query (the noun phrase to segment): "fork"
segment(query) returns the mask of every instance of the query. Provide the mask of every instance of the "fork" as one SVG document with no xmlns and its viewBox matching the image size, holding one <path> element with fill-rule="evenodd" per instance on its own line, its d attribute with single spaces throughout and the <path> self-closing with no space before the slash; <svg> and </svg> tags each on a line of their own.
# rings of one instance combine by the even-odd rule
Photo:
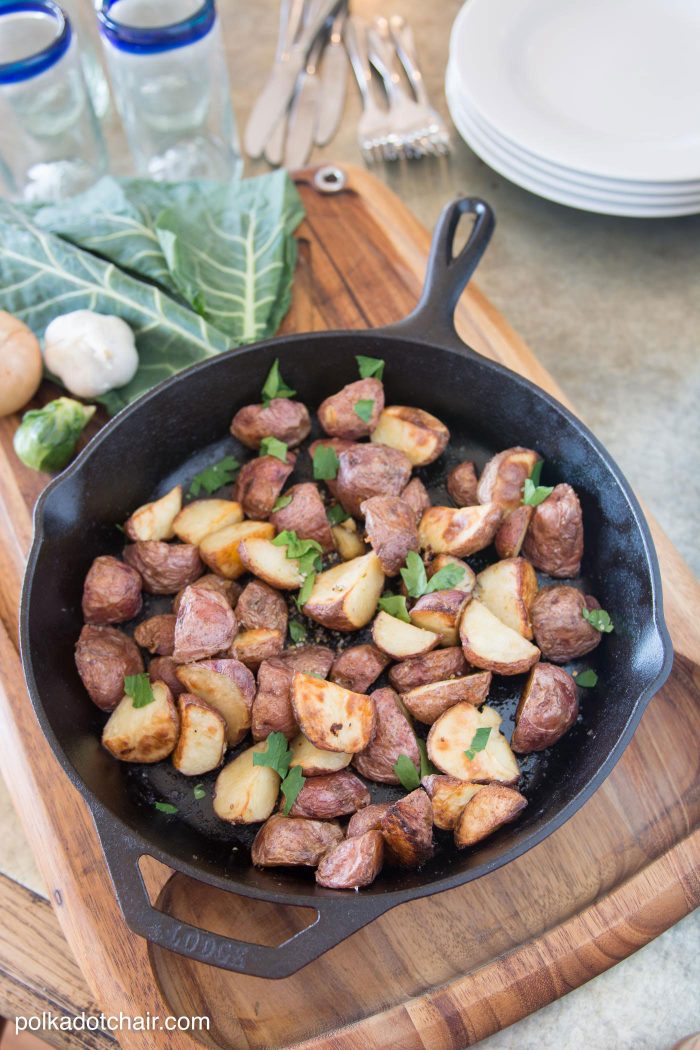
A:
<svg viewBox="0 0 700 1050">
<path fill-rule="evenodd" d="M 362 99 L 363 111 L 357 127 L 358 142 L 365 161 L 370 165 L 384 156 L 382 144 L 386 141 L 389 132 L 387 111 L 381 108 L 377 102 L 372 89 L 372 77 L 367 48 L 368 25 L 360 16 L 353 15 L 346 21 L 344 39 Z"/>
<path fill-rule="evenodd" d="M 446 124 L 431 104 L 420 67 L 412 28 L 401 15 L 393 15 L 390 20 L 390 30 L 398 54 L 418 103 L 424 107 L 429 116 L 430 138 L 439 153 L 447 154 L 451 151 L 450 136 Z"/>
</svg>

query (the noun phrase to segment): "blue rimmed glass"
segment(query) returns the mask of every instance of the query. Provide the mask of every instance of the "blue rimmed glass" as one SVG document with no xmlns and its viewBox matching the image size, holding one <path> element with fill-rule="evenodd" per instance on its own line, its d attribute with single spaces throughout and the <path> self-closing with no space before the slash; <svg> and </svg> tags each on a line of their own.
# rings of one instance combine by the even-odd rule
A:
<svg viewBox="0 0 700 1050">
<path fill-rule="evenodd" d="M 84 83 L 75 40 L 68 17 L 55 0 L 0 0 L 0 174 L 11 196 L 30 201 L 59 200 L 85 189 L 106 170 L 106 156 L 101 136 Z"/>
<path fill-rule="evenodd" d="M 220 30 L 213 0 L 129 0 L 98 0 L 97 14 L 116 101 L 138 172 L 152 178 L 173 180 L 200 178 L 228 179 L 239 173 L 241 163 Z"/>
</svg>

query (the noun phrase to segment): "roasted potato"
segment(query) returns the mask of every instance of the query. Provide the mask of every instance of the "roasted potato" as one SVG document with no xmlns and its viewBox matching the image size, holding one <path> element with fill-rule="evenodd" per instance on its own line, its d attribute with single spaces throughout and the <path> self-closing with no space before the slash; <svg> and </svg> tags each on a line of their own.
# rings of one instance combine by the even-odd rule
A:
<svg viewBox="0 0 700 1050">
<path fill-rule="evenodd" d="M 459 508 L 431 507 L 423 514 L 418 529 L 421 548 L 431 554 L 449 554 L 461 557 L 476 553 L 492 543 L 501 521 L 503 512 L 499 504 L 492 503 L 483 505 Z"/>
<path fill-rule="evenodd" d="M 352 759 L 352 755 L 348 753 L 327 751 L 315 747 L 303 734 L 299 734 L 291 742 L 289 746 L 292 753 L 290 767 L 299 766 L 304 777 L 319 777 L 336 772 L 347 767 Z"/>
<path fill-rule="evenodd" d="M 247 630 L 255 630 L 264 628 L 277 630 L 286 635 L 288 623 L 288 611 L 286 602 L 283 596 L 276 590 L 260 580 L 254 579 L 245 586 L 236 605 L 236 617 L 241 627 Z"/>
<path fill-rule="evenodd" d="M 375 645 L 394 660 L 403 660 L 425 654 L 438 645 L 439 639 L 437 634 L 415 626 L 390 615 L 384 611 L 380 611 L 375 618 L 372 625 L 372 635 Z"/>
<path fill-rule="evenodd" d="M 309 412 L 303 403 L 285 398 L 273 398 L 268 405 L 254 404 L 243 407 L 235 415 L 231 424 L 231 432 L 242 444 L 251 449 L 258 450 L 264 437 L 272 436 L 283 442 L 289 447 L 295 447 L 308 437 L 311 427 Z"/>
<path fill-rule="evenodd" d="M 258 689 L 253 705 L 252 731 L 255 739 L 265 738 L 273 731 L 283 732 L 289 740 L 298 733 L 297 720 L 291 703 L 291 687 L 294 673 L 300 671 L 325 678 L 332 664 L 333 654 L 327 647 L 310 645 L 291 649 L 262 663 L 258 672 Z"/>
<path fill-rule="evenodd" d="M 454 836 L 456 845 L 460 848 L 472 846 L 493 833 L 505 824 L 514 821 L 527 804 L 525 797 L 512 788 L 498 784 L 490 784 L 485 786 L 468 801 L 455 827 Z"/>
<path fill-rule="evenodd" d="M 555 578 L 572 578 L 579 575 L 584 543 L 581 506 L 574 490 L 567 484 L 559 484 L 545 501 L 535 508 L 523 542 L 522 553 L 539 570 Z"/>
<path fill-rule="evenodd" d="M 437 774 L 432 774 L 422 779 L 422 786 L 431 800 L 433 809 L 433 821 L 436 827 L 446 830 L 453 830 L 457 823 L 465 806 L 476 793 L 485 786 L 464 781 L 452 776 Z"/>
<path fill-rule="evenodd" d="M 438 572 L 449 565 L 456 565 L 463 569 L 463 574 L 460 580 L 455 584 L 453 589 L 460 590 L 470 596 L 473 592 L 476 581 L 476 575 L 473 569 L 463 560 L 452 555 L 444 554 L 439 554 L 430 561 L 426 567 L 427 576 L 429 581 Z"/>
<path fill-rule="evenodd" d="M 121 761 L 137 763 L 156 763 L 171 754 L 177 742 L 179 730 L 178 714 L 169 689 L 163 682 L 157 681 L 152 684 L 154 700 L 145 706 L 136 708 L 130 696 L 124 696 L 113 711 L 103 729 L 102 745 Z"/>
<path fill-rule="evenodd" d="M 279 792 L 280 776 L 275 770 L 268 766 L 254 764 L 253 758 L 255 754 L 265 752 L 268 746 L 266 740 L 258 743 L 241 753 L 223 768 L 216 779 L 213 797 L 213 809 L 216 816 L 225 821 L 236 824 L 247 824 L 265 821 L 273 812 Z"/>
<path fill-rule="evenodd" d="M 477 505 L 479 501 L 477 497 L 477 487 L 478 481 L 474 463 L 470 461 L 463 461 L 455 466 L 447 476 L 447 492 L 457 507 L 464 507 Z"/>
<path fill-rule="evenodd" d="M 431 725 L 448 709 L 457 703 L 464 702 L 478 706 L 486 700 L 490 686 L 492 676 L 490 671 L 482 671 L 419 686 L 401 694 L 401 700 L 410 714 L 422 723 Z"/>
<path fill-rule="evenodd" d="M 413 466 L 424 466 L 433 462 L 442 454 L 450 439 L 449 429 L 438 419 L 422 409 L 403 406 L 391 406 L 384 409 L 372 434 L 371 441 L 403 452 L 408 458 Z"/>
<path fill-rule="evenodd" d="M 423 514 L 431 505 L 430 495 L 422 481 L 417 477 L 412 479 L 400 494 L 400 498 L 412 508 L 415 514 L 416 522 L 419 522 Z"/>
<path fill-rule="evenodd" d="M 508 513 L 500 526 L 495 536 L 494 545 L 499 558 L 504 559 L 520 556 L 525 537 L 535 508 L 529 505 L 521 505 Z"/>
<path fill-rule="evenodd" d="M 485 707 L 480 711 L 470 703 L 459 703 L 446 711 L 432 726 L 427 739 L 427 748 L 430 759 L 439 770 L 464 781 L 483 782 L 497 781 L 508 784 L 518 783 L 520 774 L 519 767 L 506 739 L 499 731 L 501 717 L 493 708 Z M 465 752 L 471 747 L 478 729 L 491 729 L 486 746 L 470 759 Z"/>
<path fill-rule="evenodd" d="M 186 691 L 184 687 L 177 676 L 177 670 L 179 666 L 171 657 L 155 657 L 149 663 L 148 672 L 151 683 L 158 681 L 164 682 L 175 699 L 184 692 Z"/>
<path fill-rule="evenodd" d="M 308 482 L 291 486 L 284 495 L 291 498 L 291 503 L 271 514 L 270 520 L 278 532 L 289 530 L 294 531 L 302 539 L 311 539 L 319 543 L 326 553 L 335 550 L 335 543 L 326 514 L 326 509 L 317 487 L 314 483 Z"/>
<path fill-rule="evenodd" d="M 275 533 L 274 526 L 267 522 L 253 521 L 243 521 L 237 524 L 227 526 L 206 536 L 200 545 L 200 555 L 205 564 L 216 574 L 230 580 L 234 580 L 243 575 L 246 569 L 240 557 L 239 550 L 241 541 L 256 538 L 271 539 Z"/>
<path fill-rule="evenodd" d="M 329 677 L 331 681 L 355 692 L 365 693 L 386 667 L 389 662 L 389 657 L 371 644 L 362 644 L 347 648 L 337 655 L 332 665 Z"/>
<path fill-rule="evenodd" d="M 411 462 L 401 451 L 380 445 L 370 444 L 357 444 L 339 454 L 339 466 L 335 484 L 334 494 L 347 512 L 355 517 L 359 517 L 362 503 L 374 496 L 398 496 L 406 486 L 411 477 Z"/>
<path fill-rule="evenodd" d="M 384 840 L 380 831 L 368 831 L 363 834 L 342 841 L 327 852 L 320 861 L 315 874 L 316 882 L 322 886 L 334 889 L 356 889 L 371 884 L 381 871 L 384 854 Z"/>
<path fill-rule="evenodd" d="M 103 711 L 112 711 L 124 696 L 124 677 L 141 673 L 144 669 L 142 657 L 134 640 L 113 627 L 86 625 L 82 628 L 75 650 L 75 661 L 79 675 L 92 701 Z"/>
<path fill-rule="evenodd" d="M 557 663 L 564 663 L 589 653 L 600 644 L 602 636 L 583 616 L 583 609 L 591 610 L 599 607 L 595 598 L 583 594 L 573 587 L 563 585 L 544 588 L 538 594 L 531 607 L 530 613 L 535 639 L 545 659 Z"/>
<path fill-rule="evenodd" d="M 525 480 L 530 477 L 535 466 L 541 458 L 537 452 L 521 447 L 514 447 L 500 452 L 489 460 L 483 470 L 477 486 L 477 498 L 481 504 L 497 503 L 507 510 L 513 510 L 521 504 Z"/>
<path fill-rule="evenodd" d="M 515 726 L 511 742 L 512 751 L 522 754 L 543 750 L 555 744 L 577 721 L 579 707 L 578 696 L 575 680 L 563 668 L 547 663 L 538 663 L 531 671 L 516 711 Z"/>
<path fill-rule="evenodd" d="M 246 463 L 241 469 L 237 477 L 234 492 L 234 498 L 239 501 L 247 518 L 259 520 L 268 519 L 287 479 L 293 471 L 296 458 L 293 453 L 287 453 L 286 463 L 271 455 L 263 455 Z"/>
<path fill-rule="evenodd" d="M 516 631 L 502 622 L 481 602 L 473 598 L 463 612 L 460 624 L 460 637 L 465 659 L 475 667 L 505 675 L 521 674 L 529 670 L 539 660 L 540 650 Z"/>
<path fill-rule="evenodd" d="M 132 619 L 140 612 L 142 605 L 142 579 L 138 570 L 109 555 L 97 557 L 93 562 L 86 576 L 83 589 L 82 602 L 83 617 L 87 623 L 98 625 L 114 624 Z"/>
<path fill-rule="evenodd" d="M 406 660 L 393 666 L 388 675 L 390 684 L 401 694 L 420 687 L 466 674 L 468 667 L 460 646 L 431 651 L 423 655 Z"/>
<path fill-rule="evenodd" d="M 170 543 L 159 541 L 139 541 L 134 544 L 126 546 L 123 553 L 125 561 L 140 574 L 143 582 L 143 589 L 149 593 L 168 595 L 173 594 L 195 581 L 204 571 L 197 547 L 188 544 Z"/>
<path fill-rule="evenodd" d="M 374 703 L 369 696 L 352 692 L 332 683 L 304 673 L 297 672 L 293 676 L 291 694 L 293 711 L 301 731 L 317 748 L 354 754 L 367 747 L 375 731 L 376 714 Z"/>
<path fill-rule="evenodd" d="M 236 659 L 220 659 L 182 665 L 177 668 L 177 678 L 187 691 L 203 700 L 218 712 L 224 718 L 226 726 L 226 743 L 232 747 L 240 743 L 251 727 L 253 702 L 256 690 L 255 680 L 250 670 Z"/>
<path fill-rule="evenodd" d="M 396 576 L 404 564 L 409 551 L 417 552 L 419 548 L 418 536 L 414 511 L 411 506 L 398 497 L 388 496 L 374 496 L 362 503 L 360 509 L 365 518 L 365 529 L 367 537 L 380 562 L 383 571 L 386 576 Z"/>
<path fill-rule="evenodd" d="M 457 588 L 429 593 L 420 597 L 413 606 L 410 612 L 411 623 L 418 627 L 432 632 L 438 636 L 438 645 L 444 647 L 453 647 L 459 642 L 459 623 L 463 608 L 469 600 L 469 595 Z"/>
<path fill-rule="evenodd" d="M 344 769 L 337 772 L 317 776 L 306 780 L 289 811 L 289 816 L 328 820 L 349 815 L 370 804 L 370 793 L 366 786 L 349 770 Z M 280 809 L 286 804 L 283 799 L 280 803 Z"/>
<path fill-rule="evenodd" d="M 350 561 L 367 553 L 367 547 L 361 536 L 356 523 L 353 518 L 349 518 L 331 529 L 334 542 L 342 561 Z"/>
<path fill-rule="evenodd" d="M 234 639 L 231 649 L 230 654 L 253 671 L 257 670 L 264 661 L 281 654 L 284 648 L 285 636 L 279 629 L 258 628 L 239 632 Z"/>
<path fill-rule="evenodd" d="M 358 811 L 351 817 L 346 829 L 346 837 L 351 838 L 361 835 L 368 831 L 376 831 L 380 829 L 382 819 L 392 803 L 388 802 L 371 804 L 364 808 Z"/>
<path fill-rule="evenodd" d="M 143 540 L 168 540 L 174 536 L 174 522 L 182 507 L 182 485 L 177 485 L 164 496 L 157 500 L 146 504 L 138 508 L 124 524 L 124 531 L 128 538 L 134 541 Z"/>
<path fill-rule="evenodd" d="M 415 736 L 396 693 L 391 688 L 383 688 L 374 692 L 371 698 L 374 704 L 376 713 L 376 727 L 371 742 L 364 750 L 354 755 L 353 764 L 360 774 L 375 782 L 393 784 L 399 784 L 400 780 L 394 771 L 394 767 L 400 755 L 405 754 L 420 770 L 420 755 Z"/>
<path fill-rule="evenodd" d="M 216 591 L 222 594 L 233 608 L 235 608 L 238 598 L 241 593 L 241 586 L 233 580 L 228 580 L 214 574 L 205 574 L 188 586 Z M 173 601 L 172 612 L 177 615 L 182 598 L 186 589 L 186 587 L 179 590 Z"/>
<path fill-rule="evenodd" d="M 174 533 L 181 541 L 198 546 L 207 536 L 227 526 L 240 523 L 243 519 L 243 509 L 240 503 L 232 500 L 211 498 L 195 500 L 183 508 L 174 519 L 173 528 Z"/>
<path fill-rule="evenodd" d="M 138 624 L 134 632 L 134 639 L 138 644 L 152 654 L 163 656 L 172 656 L 174 649 L 176 616 L 172 614 L 160 614 L 149 618 Z"/>
<path fill-rule="evenodd" d="M 529 640 L 533 637 L 529 611 L 538 591 L 537 577 L 531 563 L 520 557 L 495 562 L 477 575 L 474 594 L 499 620 Z"/>
<path fill-rule="evenodd" d="M 180 733 L 176 747 L 172 754 L 172 762 L 177 770 L 187 776 L 198 776 L 217 768 L 222 762 L 226 746 L 226 722 L 219 712 L 200 698 L 188 693 L 183 693 L 178 700 L 178 710 L 180 718 Z"/>
<path fill-rule="evenodd" d="M 209 657 L 229 649 L 237 632 L 237 623 L 235 614 L 224 596 L 216 591 L 199 588 L 188 588 L 183 595 L 175 623 L 173 657 L 177 662 L 188 663 Z"/>
<path fill-rule="evenodd" d="M 330 436 L 352 441 L 368 436 L 376 427 L 384 407 L 384 389 L 381 380 L 369 377 L 346 385 L 337 393 L 325 399 L 318 408 L 317 415 L 322 428 Z M 367 423 L 354 411 L 360 401 L 372 402 L 371 411 Z"/>
<path fill-rule="evenodd" d="M 433 837 L 433 820 L 432 805 L 430 799 L 424 790 L 418 788 L 390 806 L 381 821 L 381 832 L 384 838 L 387 850 L 387 862 L 408 868 L 418 867 L 431 858 L 434 850 Z"/>
<path fill-rule="evenodd" d="M 252 845 L 251 856 L 252 863 L 260 867 L 293 866 L 299 865 L 316 867 L 324 855 L 329 850 L 343 840 L 343 832 L 339 825 L 330 822 L 296 818 L 274 813 L 258 831 Z"/>
<path fill-rule="evenodd" d="M 273 587 L 284 590 L 293 590 L 301 587 L 305 578 L 301 573 L 298 559 L 287 557 L 287 546 L 277 546 L 269 539 L 253 537 L 249 539 L 242 540 L 239 546 L 239 556 L 246 569 Z"/>
<path fill-rule="evenodd" d="M 358 558 L 338 564 L 316 576 L 312 590 L 302 609 L 305 615 L 328 628 L 344 632 L 357 630 L 371 621 L 384 586 L 385 579 L 378 557 L 373 551 Z"/>
</svg>

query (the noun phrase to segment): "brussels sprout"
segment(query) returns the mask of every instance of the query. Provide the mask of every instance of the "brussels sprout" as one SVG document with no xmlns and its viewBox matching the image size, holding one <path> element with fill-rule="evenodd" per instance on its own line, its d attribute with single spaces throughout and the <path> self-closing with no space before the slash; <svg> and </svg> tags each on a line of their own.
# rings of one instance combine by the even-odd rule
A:
<svg viewBox="0 0 700 1050">
<path fill-rule="evenodd" d="M 95 406 L 87 406 L 69 398 L 62 397 L 46 404 L 43 408 L 26 412 L 14 437 L 14 449 L 20 460 L 32 469 L 44 471 L 56 471 L 65 466 L 73 454 L 80 434 L 96 410 Z"/>
</svg>

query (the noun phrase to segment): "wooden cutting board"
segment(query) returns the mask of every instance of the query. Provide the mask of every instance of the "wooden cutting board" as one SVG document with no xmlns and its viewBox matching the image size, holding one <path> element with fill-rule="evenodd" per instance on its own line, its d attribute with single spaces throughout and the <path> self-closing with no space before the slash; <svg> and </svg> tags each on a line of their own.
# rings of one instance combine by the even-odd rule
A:
<svg viewBox="0 0 700 1050">
<path fill-rule="evenodd" d="M 460 889 L 396 908 L 291 978 L 276 982 L 226 973 L 149 946 L 126 928 L 117 907 L 90 815 L 54 759 L 38 727 L 25 691 L 17 652 L 17 608 L 24 562 L 30 544 L 32 505 L 47 479 L 21 467 L 11 449 L 16 418 L 0 422 L 0 761 L 64 931 L 98 1005 L 108 1013 L 210 1016 L 209 1045 L 228 1048 L 303 1047 L 330 1050 L 388 1047 L 458 1050 L 517 1020 L 615 964 L 677 921 L 700 902 L 700 857 L 698 767 L 700 728 L 700 587 L 662 531 L 652 523 L 664 580 L 666 615 L 677 655 L 671 678 L 653 701 L 617 768 L 592 799 L 558 832 L 512 864 Z M 298 177 L 308 216 L 300 232 L 300 258 L 293 305 L 284 330 L 374 326 L 400 318 L 417 302 L 430 236 L 392 193 L 363 170 L 348 169 L 349 187 L 336 195 L 322 195 L 314 188 L 310 171 Z M 162 907 L 206 928 L 269 944 L 279 943 L 310 920 L 304 909 L 284 909 L 213 890 L 145 860 L 145 880 Z M 547 373 L 473 285 L 459 304 L 458 328 L 467 342 L 564 399 Z M 155 1031 L 147 1035 L 124 1032 L 119 1037 L 124 1047 L 183 1049 L 195 1045 L 190 1035 Z"/>
</svg>

